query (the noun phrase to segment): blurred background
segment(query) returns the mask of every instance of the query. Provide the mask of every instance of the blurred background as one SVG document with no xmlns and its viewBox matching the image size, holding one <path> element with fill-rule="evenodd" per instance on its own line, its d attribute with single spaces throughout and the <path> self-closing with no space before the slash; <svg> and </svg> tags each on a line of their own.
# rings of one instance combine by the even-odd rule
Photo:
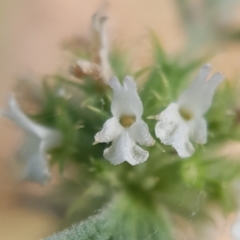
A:
<svg viewBox="0 0 240 240">
<path fill-rule="evenodd" d="M 231 0 L 226 1 L 198 0 L 181 1 L 173 0 L 110 0 L 106 3 L 98 0 L 40 0 L 0 0 L 0 7 L 0 95 L 0 105 L 1 109 L 5 108 L 8 94 L 12 92 L 19 78 L 30 77 L 37 82 L 45 75 L 50 75 L 60 71 L 64 71 L 68 65 L 69 55 L 62 47 L 62 43 L 77 36 L 87 37 L 89 33 L 91 16 L 103 5 L 107 5 L 109 20 L 108 29 L 111 39 L 129 50 L 133 67 L 137 69 L 151 61 L 148 32 L 151 28 L 157 35 L 167 53 L 173 55 L 187 48 L 187 56 L 191 58 L 191 53 L 203 54 L 210 50 L 214 52 L 211 62 L 214 71 L 220 71 L 229 79 L 239 79 L 240 63 L 240 15 L 240 2 Z M 14 155 L 21 139 L 21 134 L 17 127 L 7 119 L 0 119 L 0 141 L 1 145 L 0 160 L 0 239 L 9 240 L 21 239 L 32 240 L 42 238 L 58 230 L 62 220 L 61 214 L 50 204 L 41 202 L 41 197 L 50 192 L 58 182 L 57 170 L 49 186 L 41 186 L 31 183 L 20 183 L 14 179 L 13 169 Z M 217 229 L 212 235 L 214 239 L 230 240 L 229 227 L 234 218 L 234 214 L 227 219 L 220 215 L 216 211 Z M 226 154 L 234 154 L 237 158 L 240 153 L 240 144 L 231 144 L 224 150 Z M 190 9 L 185 9 L 180 2 L 186 2 Z M 189 42 L 189 35 L 197 40 Z M 230 31 L 235 33 L 229 35 Z"/>
</svg>

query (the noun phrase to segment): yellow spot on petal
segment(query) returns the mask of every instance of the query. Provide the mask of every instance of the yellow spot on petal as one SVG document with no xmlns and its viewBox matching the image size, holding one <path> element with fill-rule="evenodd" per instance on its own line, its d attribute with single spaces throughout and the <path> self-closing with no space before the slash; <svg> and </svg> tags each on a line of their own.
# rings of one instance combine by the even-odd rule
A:
<svg viewBox="0 0 240 240">
<path fill-rule="evenodd" d="M 192 119 L 193 118 L 193 114 L 188 110 L 184 108 L 179 108 L 179 113 L 184 120 L 188 121 Z"/>
<path fill-rule="evenodd" d="M 134 122 L 135 124 L 136 118 L 136 116 L 134 115 L 123 115 L 121 116 L 120 117 L 119 122 L 122 126 L 126 128 L 130 127 Z"/>
</svg>

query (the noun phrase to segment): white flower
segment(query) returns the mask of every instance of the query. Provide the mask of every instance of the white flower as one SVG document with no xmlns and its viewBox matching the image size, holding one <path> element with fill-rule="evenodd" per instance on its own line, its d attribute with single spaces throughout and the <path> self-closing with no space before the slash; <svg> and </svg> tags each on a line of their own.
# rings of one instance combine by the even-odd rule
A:
<svg viewBox="0 0 240 240">
<path fill-rule="evenodd" d="M 105 83 L 108 83 L 108 80 L 113 76 L 112 74 L 112 70 L 109 61 L 109 38 L 107 34 L 106 23 L 108 18 L 100 11 L 100 12 L 95 13 L 92 18 L 92 31 L 94 36 L 96 47 L 98 51 L 98 56 L 97 56 L 99 64 L 102 70 L 101 75 Z"/>
<path fill-rule="evenodd" d="M 215 90 L 218 85 L 225 77 L 219 73 L 215 73 L 207 82 L 206 80 L 209 75 L 211 70 L 211 65 L 207 64 L 202 66 L 196 78 L 192 83 L 181 95 L 177 102 L 178 103 L 171 103 L 163 112 L 156 116 L 156 119 L 159 121 L 156 125 L 155 130 L 156 136 L 160 139 L 162 143 L 167 145 L 171 145 L 175 148 L 178 153 L 180 157 L 184 158 L 192 155 L 194 151 L 194 148 L 190 141 L 191 140 L 197 143 L 201 144 L 205 144 L 207 140 L 207 123 L 203 116 L 207 111 L 211 105 L 212 100 Z"/>
<path fill-rule="evenodd" d="M 138 146 L 136 142 L 142 145 L 149 146 L 154 145 L 155 141 L 151 136 L 149 132 L 147 124 L 141 119 L 143 112 L 143 108 L 142 103 L 137 93 L 136 85 L 134 81 L 131 77 L 128 76 L 124 78 L 123 87 L 115 76 L 109 80 L 109 85 L 114 91 L 111 108 L 111 110 L 113 117 L 106 121 L 104 125 L 102 130 L 95 135 L 95 139 L 96 143 L 101 142 L 112 142 L 112 145 L 108 148 L 104 150 L 104 157 L 108 160 L 114 165 L 119 164 L 125 161 L 129 162 L 132 166 L 143 162 L 147 160 L 149 153 Z"/>
<path fill-rule="evenodd" d="M 71 73 L 78 78 L 82 78 L 86 76 L 90 76 L 96 80 L 101 79 L 107 84 L 109 79 L 113 76 L 111 67 L 109 61 L 109 43 L 106 28 L 107 17 L 103 15 L 104 14 L 100 12 L 96 12 L 92 17 L 92 33 L 93 37 L 92 50 L 92 61 L 82 60 L 84 59 L 79 59 L 76 63 L 71 69 Z"/>
<path fill-rule="evenodd" d="M 9 98 L 8 103 L 9 111 L 1 111 L 1 114 L 9 118 L 16 124 L 25 132 L 25 136 L 26 140 L 19 150 L 17 155 L 19 159 L 23 162 L 23 171 L 21 175 L 22 179 L 27 180 L 38 182 L 44 184 L 50 178 L 50 174 L 48 169 L 47 158 L 47 151 L 60 145 L 61 144 L 62 136 L 60 132 L 40 125 L 35 123 L 24 114 L 19 107 L 17 101 L 12 94 Z"/>
</svg>

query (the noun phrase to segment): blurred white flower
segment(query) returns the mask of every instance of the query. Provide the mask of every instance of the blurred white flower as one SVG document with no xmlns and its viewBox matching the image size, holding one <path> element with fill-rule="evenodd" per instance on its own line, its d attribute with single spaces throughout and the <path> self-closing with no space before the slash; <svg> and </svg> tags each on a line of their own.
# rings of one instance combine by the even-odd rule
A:
<svg viewBox="0 0 240 240">
<path fill-rule="evenodd" d="M 106 23 L 108 19 L 100 10 L 99 12 L 95 13 L 92 18 L 92 29 L 93 33 L 97 48 L 96 52 L 98 53 L 97 57 L 96 57 L 101 69 L 101 76 L 105 83 L 108 83 L 108 80 L 113 76 L 111 67 L 109 61 L 109 38 L 107 34 Z"/>
<path fill-rule="evenodd" d="M 138 146 L 136 142 L 142 145 L 151 146 L 155 144 L 154 140 L 151 136 L 149 132 L 147 124 L 141 119 L 143 112 L 143 108 L 142 103 L 138 95 L 137 91 L 136 84 L 131 77 L 128 76 L 124 78 L 123 87 L 115 76 L 109 80 L 109 85 L 114 91 L 111 108 L 111 110 L 113 117 L 106 121 L 104 125 L 102 130 L 95 135 L 95 139 L 96 143 L 101 142 L 112 142 L 112 145 L 108 148 L 104 150 L 104 157 L 108 160 L 114 165 L 119 164 L 125 161 L 129 162 L 132 166 L 143 162 L 147 160 L 149 153 Z"/>
<path fill-rule="evenodd" d="M 92 61 L 82 60 L 84 59 L 79 59 L 76 63 L 71 69 L 71 73 L 75 76 L 79 78 L 86 77 L 84 76 L 89 76 L 96 80 L 101 78 L 106 85 L 109 79 L 113 76 L 111 67 L 109 61 L 109 45 L 108 38 L 106 30 L 106 26 L 107 18 L 100 10 L 92 16 L 92 33 L 93 37 L 92 50 Z"/>
<path fill-rule="evenodd" d="M 205 144 L 207 140 L 207 123 L 203 116 L 207 111 L 211 105 L 212 100 L 215 90 L 218 85 L 225 77 L 219 73 L 215 73 L 207 82 L 206 80 L 209 75 L 212 67 L 208 64 L 202 66 L 197 76 L 190 86 L 183 92 L 177 102 L 178 103 L 172 103 L 162 112 L 155 117 L 159 121 L 156 125 L 155 130 L 156 136 L 160 139 L 162 143 L 167 145 L 171 145 L 175 148 L 178 153 L 179 157 L 185 158 L 190 156 L 194 153 L 194 148 L 190 141 L 191 140 L 197 143 L 201 144 Z"/>
<path fill-rule="evenodd" d="M 48 169 L 47 158 L 47 151 L 52 149 L 60 145 L 62 140 L 62 135 L 59 131 L 48 128 L 40 125 L 34 122 L 23 113 L 13 95 L 9 97 L 8 103 L 9 111 L 1 111 L 1 114 L 9 118 L 25 132 L 25 141 L 19 150 L 17 154 L 18 158 L 23 162 L 23 170 L 21 174 L 21 178 L 25 180 L 33 181 L 38 182 L 42 184 L 46 183 L 50 179 L 50 174 Z"/>
</svg>

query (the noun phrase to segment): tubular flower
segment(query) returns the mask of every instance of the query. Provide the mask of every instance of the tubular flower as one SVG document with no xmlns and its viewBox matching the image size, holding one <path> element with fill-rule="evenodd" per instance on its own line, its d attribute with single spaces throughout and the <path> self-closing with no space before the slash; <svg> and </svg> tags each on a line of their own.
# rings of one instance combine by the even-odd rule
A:
<svg viewBox="0 0 240 240">
<path fill-rule="evenodd" d="M 155 144 L 154 140 L 151 136 L 147 125 L 141 118 L 143 112 L 143 108 L 142 103 L 138 95 L 136 85 L 132 77 L 127 76 L 124 80 L 123 85 L 121 85 L 116 77 L 110 78 L 109 83 L 110 87 L 114 90 L 111 108 L 111 110 L 113 117 L 106 121 L 104 125 L 102 130 L 95 135 L 95 139 L 96 143 L 101 142 L 112 142 L 112 145 L 108 148 L 104 150 L 104 157 L 108 160 L 114 165 L 119 164 L 125 161 L 129 162 L 132 166 L 143 162 L 147 160 L 149 153 L 138 146 L 136 143 L 147 146 L 151 146 Z"/>
<path fill-rule="evenodd" d="M 101 79 L 107 84 L 109 79 L 113 76 L 111 67 L 109 61 L 109 40 L 107 35 L 106 28 L 107 17 L 100 12 L 96 12 L 92 17 L 92 30 L 93 40 L 92 53 L 93 51 L 92 61 L 82 60 L 84 59 L 79 59 L 74 66 L 70 69 L 72 74 L 78 78 L 82 78 L 84 77 L 89 76 L 96 80 Z"/>
<path fill-rule="evenodd" d="M 172 145 L 177 151 L 179 156 L 183 158 L 191 156 L 194 152 L 194 148 L 190 141 L 191 140 L 199 144 L 205 144 L 207 141 L 207 123 L 203 116 L 207 111 L 211 105 L 212 100 L 215 90 L 220 82 L 224 79 L 224 76 L 219 73 L 215 73 L 207 82 L 206 80 L 210 73 L 211 69 L 211 65 L 207 64 L 202 66 L 197 76 L 190 86 L 183 92 L 176 103 L 172 103 L 162 112 L 156 116 L 157 122 L 155 129 L 156 136 L 160 139 L 163 144 Z"/>
<path fill-rule="evenodd" d="M 25 141 L 19 150 L 17 154 L 18 158 L 23 162 L 23 166 L 22 179 L 32 181 L 38 182 L 42 184 L 46 183 L 50 179 L 50 174 L 48 169 L 47 158 L 47 151 L 48 151 L 60 145 L 62 139 L 62 135 L 59 131 L 48 128 L 35 123 L 24 114 L 21 110 L 16 100 L 12 94 L 9 98 L 8 103 L 9 111 L 2 111 L 1 114 L 9 118 L 25 132 Z"/>
</svg>

